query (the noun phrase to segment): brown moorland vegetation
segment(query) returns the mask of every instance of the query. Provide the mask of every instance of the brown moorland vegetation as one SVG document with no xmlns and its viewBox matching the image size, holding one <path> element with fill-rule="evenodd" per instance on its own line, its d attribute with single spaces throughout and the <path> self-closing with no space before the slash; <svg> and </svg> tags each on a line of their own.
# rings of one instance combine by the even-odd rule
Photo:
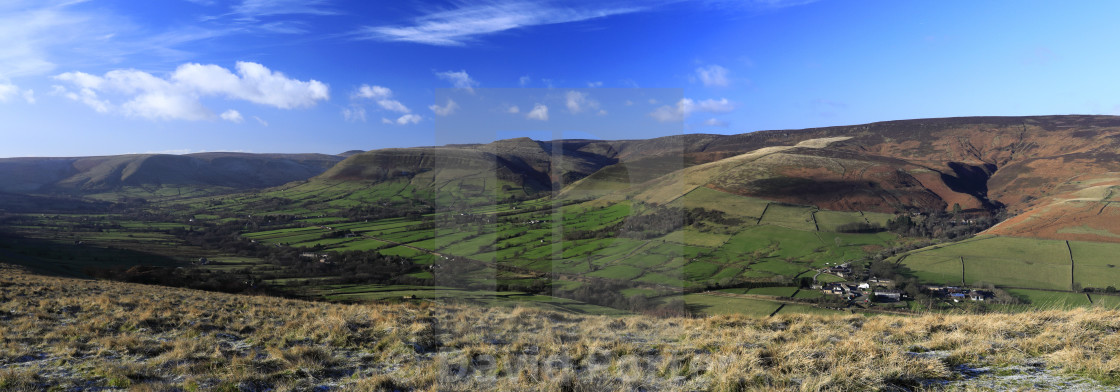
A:
<svg viewBox="0 0 1120 392">
<path fill-rule="evenodd" d="M 984 315 L 929 315 L 915 318 L 783 314 L 766 319 L 724 315 L 705 319 L 583 316 L 520 308 L 482 308 L 454 305 L 330 304 L 256 296 L 243 296 L 113 282 L 45 277 L 6 267 L 0 273 L 0 389 L 7 390 L 304 390 L 833 390 L 936 389 L 964 385 L 982 369 L 1033 369 L 1061 387 L 1104 388 L 1120 380 L 1120 311 L 1086 310 Z M 1036 376 L 1028 387 L 1039 388 Z"/>
</svg>

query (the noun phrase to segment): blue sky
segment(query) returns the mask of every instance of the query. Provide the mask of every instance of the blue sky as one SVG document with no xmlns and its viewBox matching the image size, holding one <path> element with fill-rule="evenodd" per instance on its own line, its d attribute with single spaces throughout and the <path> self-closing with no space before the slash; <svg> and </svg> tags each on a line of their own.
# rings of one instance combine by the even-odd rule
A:
<svg viewBox="0 0 1120 392">
<path fill-rule="evenodd" d="M 1119 114 L 1120 24 L 1114 23 L 1120 3 L 1031 1 L 1005 2 L 942 1 L 930 2 L 805 0 L 491 1 L 472 2 L 289 0 L 34 1 L 0 0 L 0 156 L 74 156 L 130 153 L 223 151 L 339 153 L 346 150 L 489 141 L 516 135 L 613 138 L 646 138 L 685 132 L 730 133 L 852 124 L 910 118 L 987 115 Z"/>
</svg>

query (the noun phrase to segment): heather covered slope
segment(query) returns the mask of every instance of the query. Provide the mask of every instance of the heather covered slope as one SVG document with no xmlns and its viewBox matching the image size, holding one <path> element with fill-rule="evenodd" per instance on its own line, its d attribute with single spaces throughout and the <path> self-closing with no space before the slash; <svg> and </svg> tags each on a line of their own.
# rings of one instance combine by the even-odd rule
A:
<svg viewBox="0 0 1120 392">
<path fill-rule="evenodd" d="M 910 318 L 891 317 L 783 315 L 767 318 L 720 316 L 699 319 L 581 316 L 520 308 L 481 308 L 453 305 L 340 305 L 254 296 L 240 296 L 133 284 L 45 277 L 0 268 L 0 389 L 17 391 L 54 389 L 77 390 L 129 389 L 134 390 L 645 390 L 864 390 L 924 388 L 1109 390 L 1117 383 L 1120 315 L 1114 311 L 1088 310 L 979 315 L 932 315 Z"/>
<path fill-rule="evenodd" d="M 619 143 L 619 151 L 632 153 L 638 145 L 674 145 L 680 153 L 633 160 L 609 166 L 565 188 L 560 196 L 572 199 L 596 197 L 618 200 L 628 197 L 651 203 L 667 203 L 699 186 L 739 195 L 832 210 L 888 212 L 959 209 L 993 213 L 1001 209 L 1030 214 L 1002 227 L 998 234 L 1085 239 L 1120 238 L 1120 231 L 1103 222 L 1091 223 L 1108 216 L 1107 197 L 1096 195 L 1120 167 L 1120 118 L 1111 116 L 1038 116 L 1034 117 L 976 117 L 891 121 L 864 125 L 781 131 L 765 131 L 736 135 L 691 135 Z"/>
<path fill-rule="evenodd" d="M 1115 204 L 1120 196 L 1120 173 L 1087 174 L 1075 176 L 1067 181 L 1056 185 L 1050 196 L 1034 200 L 1026 204 L 1023 212 L 987 230 L 989 234 L 1082 241 L 1107 242 L 1120 242 L 1120 205 Z"/>
</svg>

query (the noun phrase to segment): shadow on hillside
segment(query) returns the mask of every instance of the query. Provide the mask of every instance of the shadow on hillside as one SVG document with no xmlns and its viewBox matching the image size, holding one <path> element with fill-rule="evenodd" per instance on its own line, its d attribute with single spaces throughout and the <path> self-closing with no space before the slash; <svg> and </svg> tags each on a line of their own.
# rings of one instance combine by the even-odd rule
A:
<svg viewBox="0 0 1120 392">
<path fill-rule="evenodd" d="M 125 249 L 101 247 L 84 243 L 78 244 L 74 243 L 31 238 L 0 231 L 0 263 L 10 264 L 22 266 L 37 274 L 67 277 L 89 278 L 87 271 L 140 265 L 157 266 L 177 266 L 182 264 L 166 256 Z"/>
</svg>

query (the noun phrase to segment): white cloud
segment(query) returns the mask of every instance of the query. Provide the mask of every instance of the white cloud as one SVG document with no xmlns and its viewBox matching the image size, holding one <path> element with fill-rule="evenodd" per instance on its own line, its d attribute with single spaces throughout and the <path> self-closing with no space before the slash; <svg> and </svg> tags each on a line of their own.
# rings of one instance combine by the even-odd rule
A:
<svg viewBox="0 0 1120 392">
<path fill-rule="evenodd" d="M 32 104 L 36 103 L 36 99 L 34 95 L 34 90 L 30 89 L 26 89 L 22 94 L 22 95 L 24 99 L 27 103 Z"/>
<path fill-rule="evenodd" d="M 528 76 L 521 76 L 519 79 L 519 85 L 523 87 L 529 84 L 531 80 L 532 79 Z"/>
<path fill-rule="evenodd" d="M 587 95 L 581 92 L 573 91 L 568 91 L 566 94 L 566 105 L 569 111 L 574 114 L 579 113 L 586 109 L 590 109 L 594 110 L 599 108 L 599 103 L 596 101 L 588 98 Z"/>
<path fill-rule="evenodd" d="M 436 73 L 437 77 L 451 82 L 455 88 L 464 89 L 473 93 L 473 87 L 478 85 L 478 82 L 470 78 L 470 77 L 464 69 L 456 72 L 450 71 Z"/>
<path fill-rule="evenodd" d="M 94 90 L 89 88 L 82 88 L 77 92 L 70 92 L 63 87 L 60 94 L 69 99 L 83 103 L 90 107 L 99 113 L 108 113 L 112 107 L 112 104 L 99 98 Z M 62 87 L 56 85 L 55 87 Z"/>
<path fill-rule="evenodd" d="M 682 102 L 693 106 L 687 112 L 698 111 L 713 113 L 726 113 L 734 110 L 734 104 L 725 98 L 722 98 L 718 101 L 711 99 L 709 99 L 693 104 L 692 100 L 686 98 L 681 101 Z"/>
<path fill-rule="evenodd" d="M 604 84 L 603 83 L 602 81 L 596 81 L 594 82 L 588 82 L 587 84 L 589 88 L 595 88 L 600 87 Z"/>
<path fill-rule="evenodd" d="M 711 87 L 727 87 L 730 83 L 729 79 L 727 78 L 728 70 L 722 66 L 716 65 L 712 65 L 707 67 L 701 67 L 696 69 L 696 73 L 703 85 Z"/>
<path fill-rule="evenodd" d="M 434 104 L 429 106 L 429 109 L 433 111 L 436 115 L 441 116 L 447 116 L 455 112 L 459 107 L 455 101 L 448 99 L 446 104 L 442 107 L 438 105 Z"/>
<path fill-rule="evenodd" d="M 363 99 L 363 98 L 375 100 L 380 107 L 387 110 L 402 113 L 411 113 L 410 109 L 398 100 L 388 99 L 394 96 L 390 88 L 380 86 L 363 84 L 351 95 L 351 99 Z"/>
<path fill-rule="evenodd" d="M 206 94 L 217 94 L 284 109 L 315 106 L 317 100 L 326 100 L 329 96 L 329 89 L 327 85 L 316 80 L 302 81 L 288 78 L 281 72 L 272 71 L 258 63 L 240 61 L 236 63 L 237 75 L 217 65 L 204 65 L 193 63 L 184 64 L 176 70 L 171 79 Z"/>
<path fill-rule="evenodd" d="M 398 101 L 394 100 L 385 99 L 377 101 L 378 105 L 387 110 L 403 113 L 410 113 L 410 109 Z"/>
<path fill-rule="evenodd" d="M 114 93 L 130 99 L 119 105 L 120 111 L 126 115 L 157 119 L 205 120 L 214 118 L 213 113 L 202 104 L 201 97 L 216 96 L 234 100 L 242 100 L 283 109 L 288 109 L 314 106 L 320 100 L 329 99 L 328 86 L 316 80 L 302 81 L 288 78 L 282 73 L 272 71 L 260 64 L 248 62 L 236 62 L 237 74 L 217 65 L 206 65 L 191 63 L 181 65 L 167 78 L 158 77 L 146 72 L 132 69 L 108 71 L 103 77 L 79 72 L 69 72 L 57 75 L 54 79 L 69 82 L 79 88 L 79 93 L 65 91 L 64 96 L 84 103 L 100 112 L 106 112 L 117 106 L 100 97 L 100 93 Z"/>
<path fill-rule="evenodd" d="M 704 121 L 702 124 L 706 126 L 715 127 L 727 127 L 728 123 L 715 118 L 708 118 L 710 119 Z"/>
<path fill-rule="evenodd" d="M 263 119 L 259 117 L 255 116 L 253 116 L 254 119 L 263 126 L 266 127 L 270 126 L 269 125 L 269 123 Z"/>
<path fill-rule="evenodd" d="M 382 123 L 387 124 L 394 124 L 401 125 L 414 124 L 418 123 L 422 120 L 421 116 L 413 114 L 405 114 L 400 117 L 394 121 L 386 118 L 382 118 Z"/>
<path fill-rule="evenodd" d="M 241 3 L 232 7 L 233 12 L 240 15 L 244 18 L 255 20 L 259 17 L 266 16 L 294 14 L 323 15 L 335 15 L 337 12 L 324 7 L 329 2 L 325 0 L 243 0 Z"/>
<path fill-rule="evenodd" d="M 0 1 L 0 37 L 4 37 L 0 42 L 0 78 L 17 77 L 50 73 L 57 65 L 51 60 L 53 51 L 71 50 L 75 47 L 94 47 L 98 38 L 113 31 L 109 23 L 120 22 L 106 15 L 74 10 L 71 5 L 78 2 L 63 3 L 59 1 L 44 0 L 40 2 Z"/>
<path fill-rule="evenodd" d="M 707 99 L 698 103 L 688 98 L 682 98 L 675 106 L 665 105 L 659 107 L 649 114 L 659 122 L 680 122 L 690 115 L 695 112 L 720 113 L 726 113 L 734 110 L 734 104 L 725 98 L 719 100 Z"/>
<path fill-rule="evenodd" d="M 649 113 L 651 117 L 660 122 L 679 122 L 683 121 L 684 116 L 680 110 L 666 105 L 667 106 L 662 106 Z"/>
<path fill-rule="evenodd" d="M 0 102 L 6 102 L 19 94 L 19 89 L 16 85 L 8 83 L 0 82 Z"/>
<path fill-rule="evenodd" d="M 244 120 L 243 116 L 237 110 L 229 109 L 222 113 L 220 116 L 223 120 L 229 121 L 235 123 L 242 123 Z"/>
<path fill-rule="evenodd" d="M 366 122 L 366 111 L 363 107 L 355 105 L 351 107 L 343 108 L 342 112 L 343 116 L 346 121 L 355 122 L 357 121 Z"/>
<path fill-rule="evenodd" d="M 520 112 L 520 110 L 518 106 L 514 105 L 510 105 L 507 109 L 506 107 L 506 112 L 512 114 L 516 114 Z"/>
<path fill-rule="evenodd" d="M 392 91 L 388 88 L 380 86 L 363 84 L 352 94 L 352 98 L 384 99 L 392 96 Z"/>
<path fill-rule="evenodd" d="M 597 112 L 598 115 L 603 116 L 607 115 L 609 113 L 605 110 L 601 109 Z"/>
<path fill-rule="evenodd" d="M 544 121 L 548 121 L 548 107 L 545 105 L 537 103 L 529 113 L 525 116 L 530 119 L 534 119 Z"/>
<path fill-rule="evenodd" d="M 400 41 L 442 46 L 462 46 L 477 39 L 477 37 L 509 30 L 535 26 L 573 22 L 601 18 L 616 15 L 641 11 L 646 8 L 635 6 L 622 6 L 616 7 L 599 5 L 594 3 L 584 6 L 562 6 L 545 2 L 513 1 L 515 2 L 486 2 L 479 5 L 464 5 L 453 9 L 437 11 L 418 17 L 411 24 L 392 26 L 367 26 L 357 32 L 362 38 L 386 41 Z"/>
</svg>

